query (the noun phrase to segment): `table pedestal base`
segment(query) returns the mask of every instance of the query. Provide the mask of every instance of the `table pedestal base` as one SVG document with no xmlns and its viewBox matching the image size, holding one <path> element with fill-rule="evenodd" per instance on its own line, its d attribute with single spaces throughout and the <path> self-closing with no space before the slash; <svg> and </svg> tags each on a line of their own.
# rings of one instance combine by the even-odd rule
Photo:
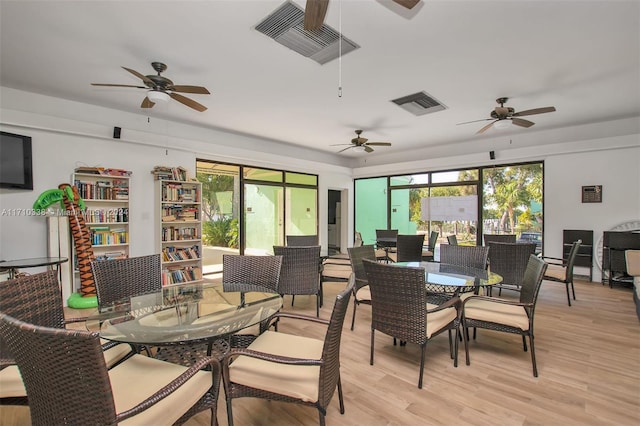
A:
<svg viewBox="0 0 640 426">
<path fill-rule="evenodd" d="M 67 300 L 68 307 L 76 309 L 80 309 L 97 308 L 98 304 L 97 300 L 97 296 L 83 297 L 81 293 L 73 293 Z"/>
</svg>

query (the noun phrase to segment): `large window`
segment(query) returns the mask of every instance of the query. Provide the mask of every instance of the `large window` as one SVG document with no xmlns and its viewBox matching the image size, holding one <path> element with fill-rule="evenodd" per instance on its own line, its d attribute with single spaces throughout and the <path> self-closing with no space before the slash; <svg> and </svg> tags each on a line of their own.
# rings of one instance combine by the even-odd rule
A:
<svg viewBox="0 0 640 426">
<path fill-rule="evenodd" d="M 222 255 L 226 253 L 268 254 L 273 253 L 273 245 L 284 245 L 286 235 L 314 235 L 318 233 L 318 210 L 317 175 L 313 175 L 246 166 L 212 162 L 204 160 L 197 160 L 197 179 L 203 183 L 203 236 L 204 248 L 203 261 L 205 273 L 221 271 Z"/>
<path fill-rule="evenodd" d="M 542 234 L 542 211 L 543 163 L 528 163 L 512 165 L 485 167 L 461 170 L 429 172 L 395 176 L 357 179 L 355 183 L 355 230 L 361 233 L 365 244 L 375 244 L 375 229 L 397 229 L 400 234 L 424 234 L 428 236 L 433 231 L 439 232 L 439 242 L 445 242 L 448 235 L 455 235 L 460 245 L 482 245 L 481 236 L 485 233 L 515 233 L 520 237 L 522 233 L 536 232 Z"/>
</svg>

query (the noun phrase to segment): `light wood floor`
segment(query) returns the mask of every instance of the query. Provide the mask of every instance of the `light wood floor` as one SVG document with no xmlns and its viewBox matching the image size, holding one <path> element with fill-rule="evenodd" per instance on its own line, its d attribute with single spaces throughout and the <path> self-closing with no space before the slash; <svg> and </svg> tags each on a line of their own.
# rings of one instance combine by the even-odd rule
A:
<svg viewBox="0 0 640 426">
<path fill-rule="evenodd" d="M 362 305 L 357 309 L 356 330 L 350 331 L 351 306 L 345 322 L 341 355 L 341 367 L 346 413 L 340 416 L 336 394 L 328 408 L 327 425 L 381 425 L 640 425 L 640 328 L 630 289 L 609 287 L 583 281 L 576 283 L 577 300 L 572 307 L 567 306 L 564 287 L 550 282 L 543 283 L 536 311 L 536 349 L 539 377 L 533 378 L 529 353 L 523 352 L 520 336 L 483 330 L 478 330 L 478 340 L 470 342 L 471 366 L 466 366 L 462 349 L 458 368 L 454 368 L 448 353 L 448 343 L 446 333 L 428 344 L 424 389 L 418 389 L 419 349 L 414 345 L 393 347 L 391 338 L 376 332 L 375 365 L 369 366 L 370 307 Z M 317 409 L 249 398 L 233 400 L 235 425 L 318 425 Z M 27 408 L 1 407 L 0 425 L 29 425 Z M 320 316 L 328 318 L 335 295 L 344 287 L 344 283 L 325 283 L 325 303 Z M 291 326 L 282 321 L 279 331 L 322 337 L 322 331 L 317 325 Z M 313 298 L 298 296 L 293 309 L 287 296 L 284 310 L 315 313 Z M 224 394 L 221 390 L 217 417 L 221 425 L 227 424 Z M 203 412 L 186 423 L 190 426 L 209 425 L 209 412 Z"/>
</svg>

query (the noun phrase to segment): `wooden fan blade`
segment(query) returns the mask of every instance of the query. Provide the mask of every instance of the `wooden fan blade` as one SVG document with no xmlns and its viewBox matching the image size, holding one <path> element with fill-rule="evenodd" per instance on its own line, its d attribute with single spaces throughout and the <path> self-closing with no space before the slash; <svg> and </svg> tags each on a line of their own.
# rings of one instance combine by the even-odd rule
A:
<svg viewBox="0 0 640 426">
<path fill-rule="evenodd" d="M 344 152 L 345 151 L 354 147 L 355 146 L 350 146 L 348 147 L 343 149 L 337 152 L 338 153 Z"/>
<path fill-rule="evenodd" d="M 320 29 L 323 25 L 328 6 L 329 0 L 307 0 L 305 9 L 304 18 L 304 29 L 308 31 L 312 31 Z"/>
<path fill-rule="evenodd" d="M 548 107 L 538 108 L 522 111 L 512 114 L 513 117 L 525 116 L 544 113 L 552 112 L 556 111 L 556 107 L 550 106 L 552 107 Z"/>
<path fill-rule="evenodd" d="M 155 83 L 150 79 L 146 76 L 132 69 L 126 67 L 122 67 L 122 68 L 131 73 L 142 80 L 148 87 L 154 87 Z"/>
<path fill-rule="evenodd" d="M 152 108 L 155 104 L 155 103 L 151 101 L 146 97 L 142 100 L 141 108 Z"/>
<path fill-rule="evenodd" d="M 396 3 L 408 9 L 411 9 L 421 1 L 419 0 L 392 0 Z"/>
<path fill-rule="evenodd" d="M 511 122 L 515 125 L 527 128 L 530 127 L 536 123 L 534 123 L 528 120 L 519 118 L 512 118 Z"/>
<path fill-rule="evenodd" d="M 374 149 L 369 147 L 368 145 L 363 145 L 364 147 L 365 152 L 369 153 L 374 151 Z"/>
<path fill-rule="evenodd" d="M 107 84 L 91 83 L 91 85 L 96 86 L 115 87 L 129 87 L 136 88 L 147 89 L 147 87 L 143 86 L 128 85 L 122 84 Z"/>
<path fill-rule="evenodd" d="M 352 146 L 352 144 L 346 144 L 342 143 L 344 144 L 332 144 L 328 146 Z"/>
<path fill-rule="evenodd" d="M 169 86 L 169 90 L 177 92 L 185 93 L 200 94 L 210 94 L 210 92 L 204 87 L 199 86 L 181 85 L 175 85 L 170 87 Z"/>
<path fill-rule="evenodd" d="M 389 142 L 369 142 L 363 145 L 368 146 L 390 146 L 393 144 Z"/>
<path fill-rule="evenodd" d="M 480 130 L 475 133 L 477 134 L 481 134 L 483 133 L 491 127 L 494 123 L 498 121 L 499 120 L 495 120 L 481 128 Z"/>
<path fill-rule="evenodd" d="M 482 119 L 470 121 L 459 123 L 457 123 L 457 125 L 461 125 L 473 123 L 484 121 L 494 120 L 492 119 L 494 118 L 488 118 L 486 119 Z"/>
<path fill-rule="evenodd" d="M 191 99 L 177 93 L 169 93 L 169 96 L 173 99 L 183 104 L 200 112 L 207 110 L 207 107 Z"/>
</svg>

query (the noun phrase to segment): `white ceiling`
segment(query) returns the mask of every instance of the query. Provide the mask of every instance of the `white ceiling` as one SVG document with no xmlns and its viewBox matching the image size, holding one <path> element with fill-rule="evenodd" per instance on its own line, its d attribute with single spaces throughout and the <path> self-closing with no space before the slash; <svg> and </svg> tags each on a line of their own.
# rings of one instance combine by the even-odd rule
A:
<svg viewBox="0 0 640 426">
<path fill-rule="evenodd" d="M 640 1 L 445 1 L 423 0 L 411 14 L 384 0 L 331 0 L 325 22 L 362 47 L 322 66 L 256 31 L 254 27 L 286 0 L 162 1 L 0 1 L 0 82 L 2 86 L 218 129 L 314 148 L 331 153 L 341 149 L 331 144 L 349 143 L 358 127 L 370 141 L 392 141 L 393 147 L 379 147 L 371 154 L 346 151 L 342 156 L 366 155 L 375 156 L 495 136 L 497 132 L 515 137 L 527 132 L 640 116 Z M 165 62 L 169 67 L 163 75 L 180 84 L 207 86 L 212 95 L 186 95 L 208 107 L 202 114 L 173 101 L 144 111 L 139 106 L 146 92 L 142 89 L 92 87 L 90 82 L 136 84 L 141 81 L 120 67 L 125 66 L 152 75 L 151 61 Z M 529 129 L 514 126 L 506 131 L 491 129 L 481 136 L 474 135 L 486 122 L 461 125 L 457 123 L 488 118 L 497 97 L 510 97 L 508 104 L 517 111 L 555 105 L 557 112 L 526 117 L 537 124 Z M 447 106 L 447 110 L 415 117 L 389 100 L 423 90 Z M 340 81 L 343 97 L 337 96 Z M 296 0 L 303 8 L 305 0 Z"/>
</svg>

